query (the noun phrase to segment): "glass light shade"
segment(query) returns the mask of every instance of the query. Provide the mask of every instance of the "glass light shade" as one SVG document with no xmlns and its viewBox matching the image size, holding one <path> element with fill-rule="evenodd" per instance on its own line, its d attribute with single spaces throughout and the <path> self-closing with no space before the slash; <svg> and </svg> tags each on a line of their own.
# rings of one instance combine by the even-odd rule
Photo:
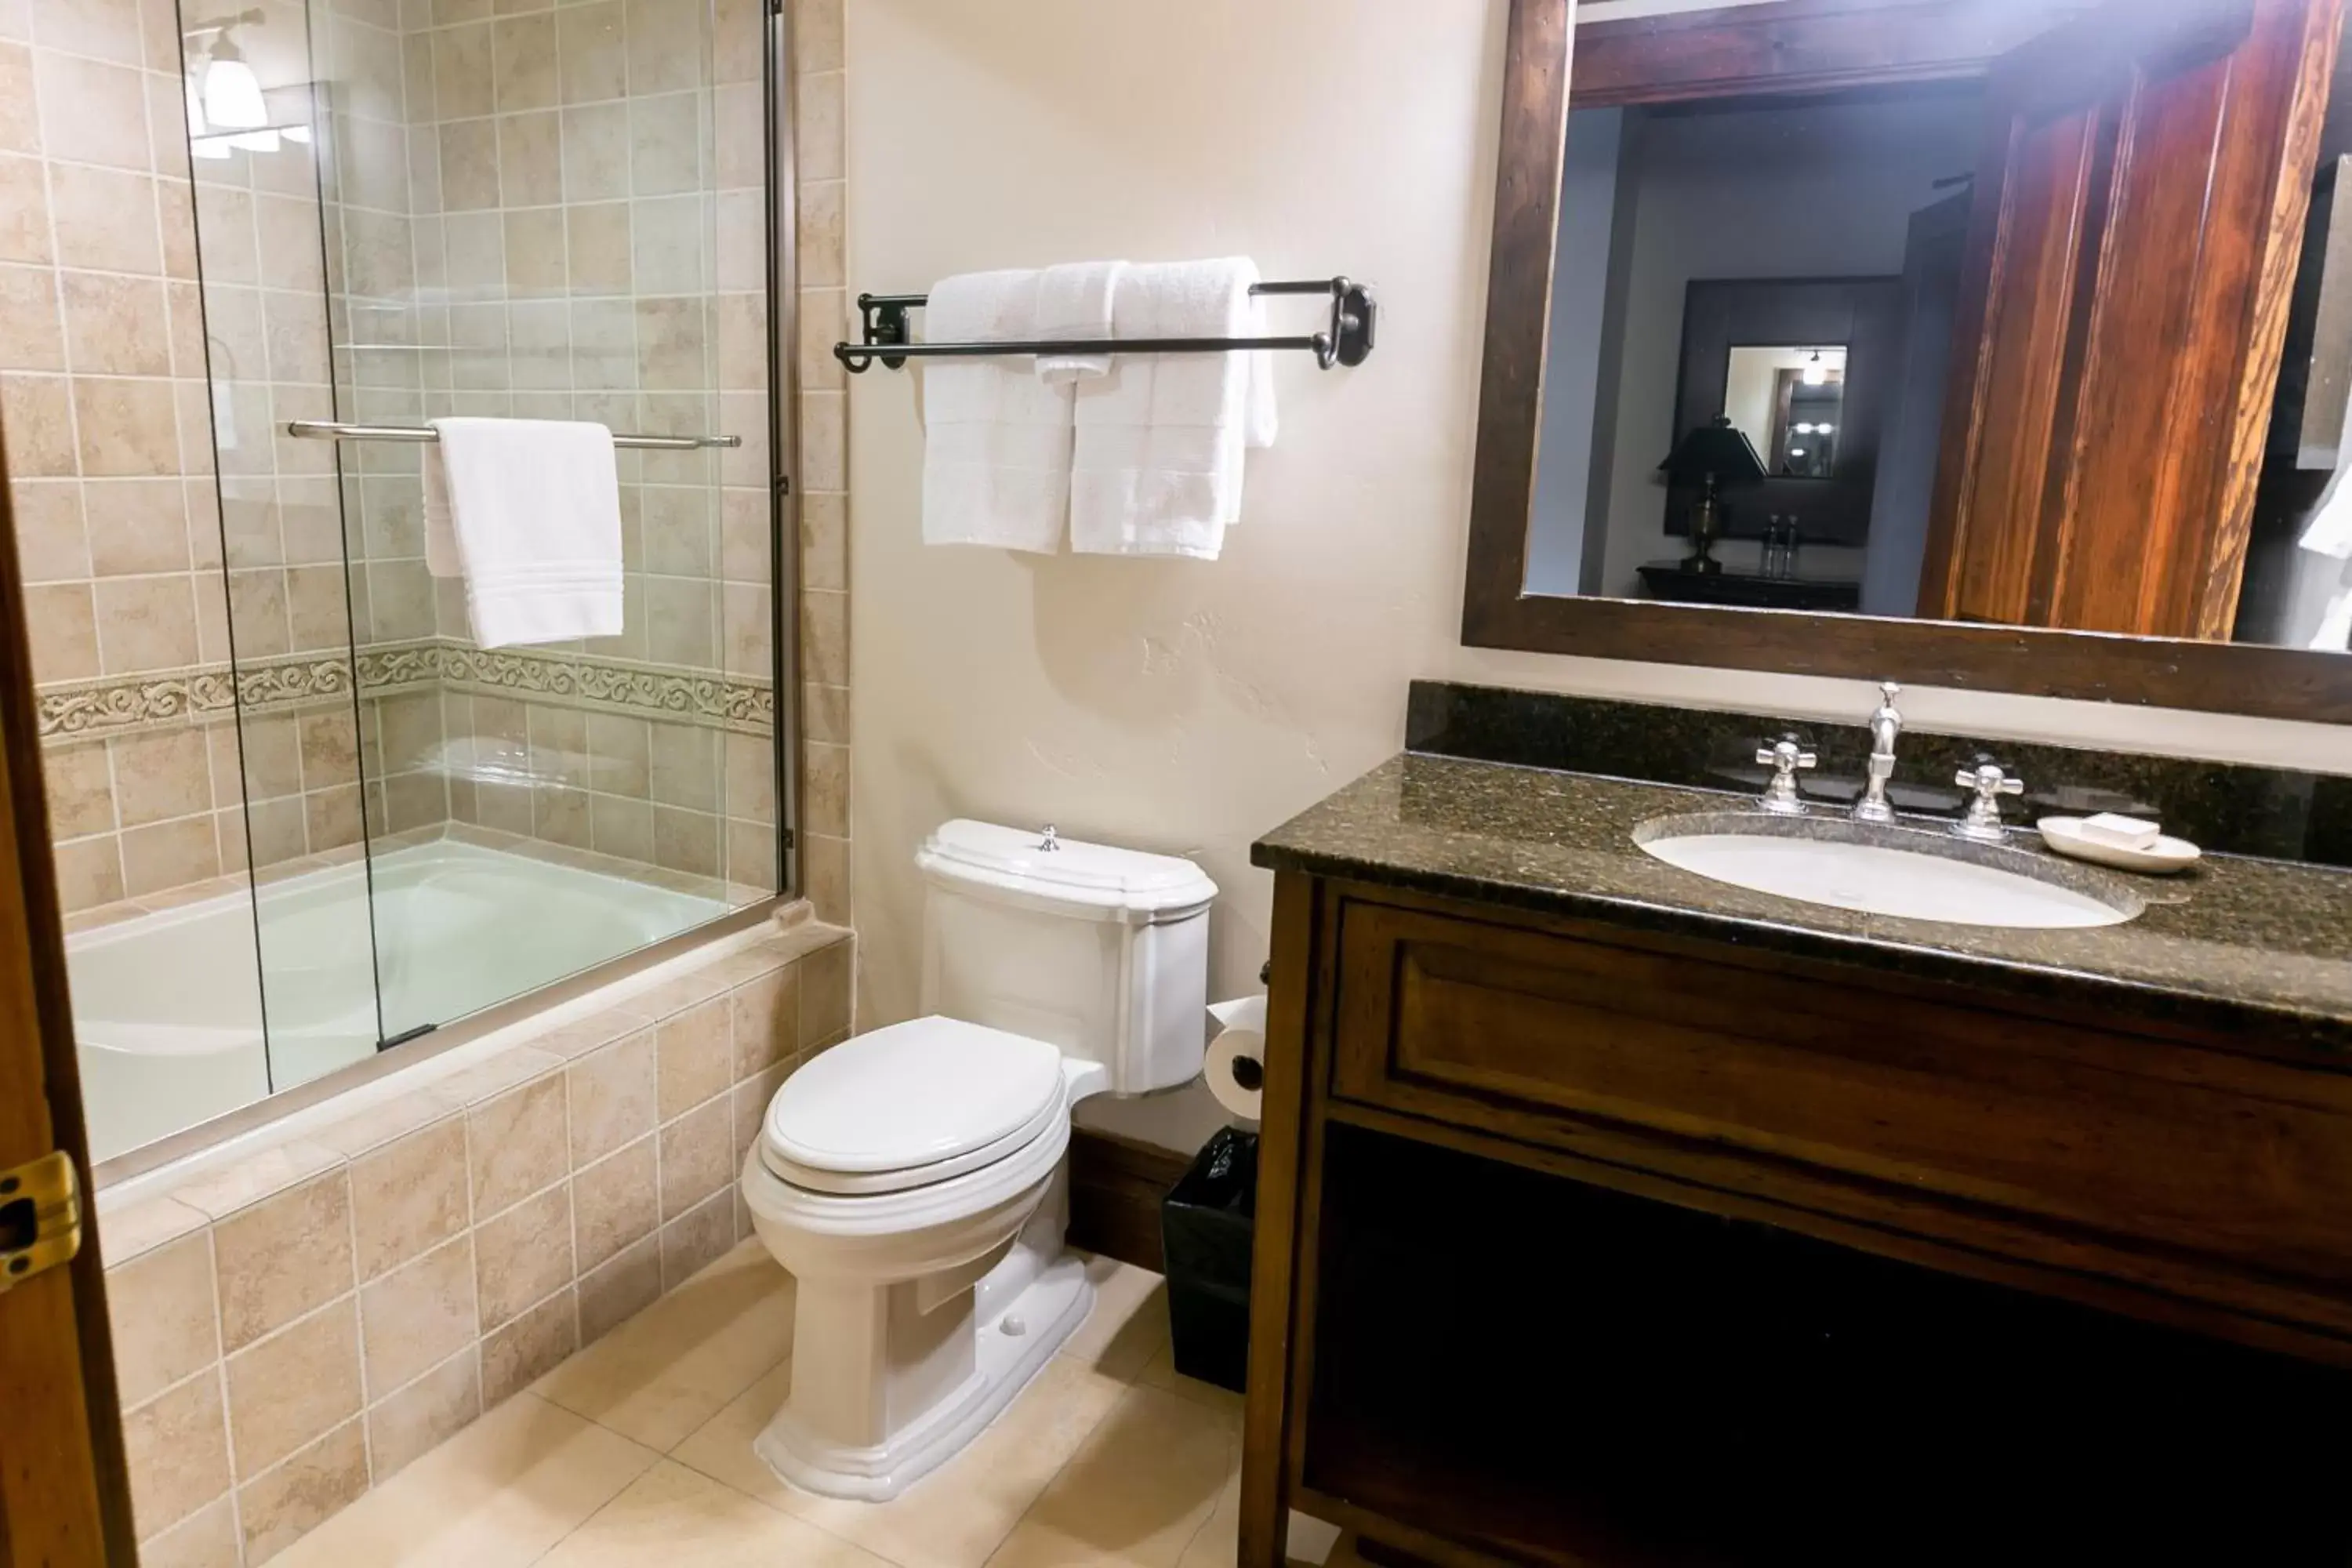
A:
<svg viewBox="0 0 2352 1568">
<path fill-rule="evenodd" d="M 251 67 L 236 52 L 234 46 L 225 40 L 215 45 L 205 75 L 203 110 L 211 126 L 225 130 L 247 130 L 267 126 L 269 116 L 260 84 Z"/>
<path fill-rule="evenodd" d="M 202 138 L 207 134 L 208 129 L 194 79 L 184 79 L 188 132 L 192 138 Z"/>
<path fill-rule="evenodd" d="M 1801 371 L 1802 384 L 1809 386 L 1825 385 L 1828 372 L 1821 353 L 1816 350 Z"/>
<path fill-rule="evenodd" d="M 232 137 L 219 135 L 209 135 L 192 139 L 190 149 L 193 157 L 202 160 L 214 161 L 226 160 L 232 156 Z"/>
</svg>

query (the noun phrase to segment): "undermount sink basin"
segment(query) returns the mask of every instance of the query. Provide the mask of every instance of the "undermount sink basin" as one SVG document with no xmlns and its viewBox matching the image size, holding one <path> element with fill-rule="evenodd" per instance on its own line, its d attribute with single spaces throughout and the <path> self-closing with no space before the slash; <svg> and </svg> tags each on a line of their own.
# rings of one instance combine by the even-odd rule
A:
<svg viewBox="0 0 2352 1568">
<path fill-rule="evenodd" d="M 1936 830 L 1859 823 L 1836 817 L 1781 817 L 1730 812 L 1655 818 L 1640 826 L 1633 836 L 1643 850 L 1664 862 L 1718 882 L 1814 904 L 1889 917 L 1974 926 L 2021 929 L 2087 928 L 2122 923 L 2143 912 L 2145 901 L 2116 878 L 2006 846 L 1978 844 Z"/>
</svg>

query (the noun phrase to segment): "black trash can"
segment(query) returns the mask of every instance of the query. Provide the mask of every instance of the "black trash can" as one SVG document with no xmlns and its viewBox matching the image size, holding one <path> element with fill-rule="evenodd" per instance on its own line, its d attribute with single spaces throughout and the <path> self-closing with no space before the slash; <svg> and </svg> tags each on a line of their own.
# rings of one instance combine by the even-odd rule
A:
<svg viewBox="0 0 2352 1568">
<path fill-rule="evenodd" d="M 1162 1225 L 1174 1366 L 1181 1373 L 1238 1392 L 1245 1386 L 1258 1135 L 1228 1129 L 1218 1131 L 1202 1149 L 1187 1173 L 1162 1202 Z"/>
</svg>

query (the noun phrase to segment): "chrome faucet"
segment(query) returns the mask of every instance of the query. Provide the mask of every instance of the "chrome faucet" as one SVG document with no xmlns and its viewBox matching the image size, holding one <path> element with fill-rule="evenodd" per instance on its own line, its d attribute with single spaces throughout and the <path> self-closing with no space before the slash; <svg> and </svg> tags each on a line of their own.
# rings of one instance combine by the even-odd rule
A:
<svg viewBox="0 0 2352 1568">
<path fill-rule="evenodd" d="M 1894 704 L 1902 689 L 1896 682 L 1881 682 L 1882 702 L 1870 720 L 1872 742 L 1865 791 L 1852 810 L 1853 820 L 1888 825 L 1895 821 L 1895 813 L 1886 798 L 1886 789 L 1895 769 L 1895 748 L 1902 728 L 1902 716 Z"/>
</svg>

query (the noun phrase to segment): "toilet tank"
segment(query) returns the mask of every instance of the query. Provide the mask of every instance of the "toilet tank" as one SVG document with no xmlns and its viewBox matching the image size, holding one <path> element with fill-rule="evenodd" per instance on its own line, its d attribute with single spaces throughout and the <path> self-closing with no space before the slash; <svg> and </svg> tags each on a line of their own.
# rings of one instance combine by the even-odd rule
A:
<svg viewBox="0 0 2352 1568">
<path fill-rule="evenodd" d="M 1140 1094 L 1185 1083 L 1199 1075 L 1204 1059 L 1208 910 L 1217 888 L 1198 866 L 1182 858 L 1058 838 L 1053 832 L 956 820 L 932 833 L 917 855 L 927 883 L 922 994 L 926 1011 L 1032 1037 L 1108 1068 L 1109 1093 Z"/>
</svg>

